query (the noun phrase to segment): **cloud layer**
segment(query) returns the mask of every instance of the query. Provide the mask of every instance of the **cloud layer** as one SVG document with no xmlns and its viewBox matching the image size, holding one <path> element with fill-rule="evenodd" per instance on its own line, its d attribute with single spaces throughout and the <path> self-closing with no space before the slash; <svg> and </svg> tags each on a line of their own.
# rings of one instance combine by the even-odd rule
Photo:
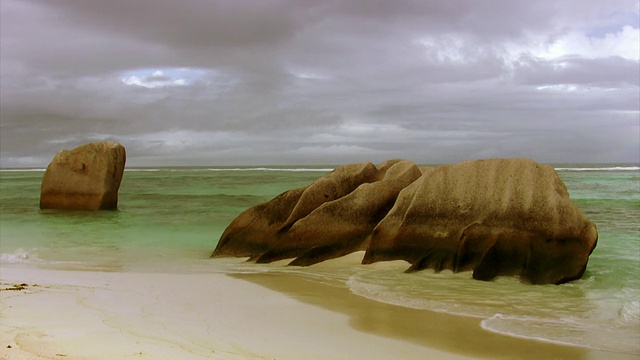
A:
<svg viewBox="0 0 640 360">
<path fill-rule="evenodd" d="M 468 0 L 441 1 L 323 0 L 256 1 L 138 0 L 85 1 L 81 0 L 5 0 L 1 1 L 0 132 L 1 166 L 45 166 L 57 150 L 96 140 L 117 140 L 127 148 L 129 165 L 197 165 L 325 164 L 405 158 L 421 163 L 446 163 L 472 158 L 501 157 L 528 157 L 545 162 L 640 162 L 640 12 L 637 0 L 619 1 L 580 0 L 523 2 L 510 0 L 483 2 Z"/>
</svg>

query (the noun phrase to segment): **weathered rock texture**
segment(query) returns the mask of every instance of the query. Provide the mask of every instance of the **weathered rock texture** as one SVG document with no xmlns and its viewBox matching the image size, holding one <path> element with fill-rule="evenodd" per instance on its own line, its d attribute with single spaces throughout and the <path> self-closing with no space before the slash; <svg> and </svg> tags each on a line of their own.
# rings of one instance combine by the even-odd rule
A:
<svg viewBox="0 0 640 360">
<path fill-rule="evenodd" d="M 125 167 L 126 155 L 125 149 L 121 144 L 114 142 L 87 143 L 72 150 L 62 150 L 57 153 L 47 168 L 41 184 L 40 209 L 93 210 L 116 209 L 118 201 L 118 192 Z"/>
<path fill-rule="evenodd" d="M 553 168 L 527 159 L 491 159 L 420 169 L 410 161 L 393 160 L 376 167 L 372 163 L 345 165 L 306 187 L 285 192 L 274 199 L 245 211 L 232 222 L 221 238 L 212 256 L 238 256 L 261 262 L 292 258 L 291 265 L 309 265 L 356 251 L 366 250 L 363 263 L 401 259 L 410 263 L 410 271 L 425 269 L 461 271 L 473 271 L 473 278 L 487 281 L 501 275 L 513 275 L 535 284 L 561 283 L 580 278 L 597 241 L 597 229 L 570 199 L 566 188 Z"/>
</svg>

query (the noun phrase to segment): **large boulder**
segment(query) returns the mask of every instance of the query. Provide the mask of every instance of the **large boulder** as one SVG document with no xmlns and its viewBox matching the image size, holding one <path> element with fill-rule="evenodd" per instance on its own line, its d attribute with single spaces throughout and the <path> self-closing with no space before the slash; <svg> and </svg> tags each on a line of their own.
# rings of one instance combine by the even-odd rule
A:
<svg viewBox="0 0 640 360">
<path fill-rule="evenodd" d="M 527 159 L 490 159 L 436 167 L 401 192 L 394 207 L 375 229 L 362 263 L 369 263 L 382 260 L 402 259 L 412 264 L 409 270 L 433 269 L 437 271 L 449 269 L 455 272 L 472 270 L 474 279 L 488 280 L 500 275 L 516 275 L 532 283 L 561 283 L 580 278 L 585 270 L 588 259 L 597 242 L 597 229 L 570 199 L 567 189 L 553 168 Z"/>
<path fill-rule="evenodd" d="M 125 166 L 126 156 L 125 148 L 120 144 L 115 142 L 97 142 L 83 145 L 71 150 L 61 150 L 56 154 L 46 170 L 41 185 L 40 209 L 85 210 L 94 210 L 117 209 L 118 193 Z"/>
<path fill-rule="evenodd" d="M 270 262 L 276 260 L 288 258 L 296 258 L 290 264 L 306 266 L 328 259 L 339 257 L 360 250 L 366 250 L 368 239 L 374 228 L 392 207 L 400 191 L 422 175 L 416 165 L 408 161 L 401 161 L 387 167 L 381 166 L 376 181 L 364 183 L 342 197 L 324 203 L 316 208 L 306 216 L 298 220 L 285 231 L 280 232 L 277 241 L 265 252 L 256 259 L 257 262 Z"/>
<path fill-rule="evenodd" d="M 501 275 L 514 275 L 532 283 L 561 283 L 581 277 L 597 240 L 597 229 L 570 199 L 566 188 L 553 168 L 527 159 L 490 159 L 429 168 L 419 168 L 411 162 L 398 160 L 389 161 L 377 167 L 370 163 L 349 165 L 339 168 L 308 186 L 286 192 L 272 200 L 247 210 L 231 223 L 220 240 L 212 256 L 245 256 L 260 263 L 292 258 L 291 265 L 308 265 L 365 249 L 364 263 L 401 259 L 410 263 L 410 271 L 426 269 L 461 271 L 473 271 L 473 278 L 487 281 Z"/>
<path fill-rule="evenodd" d="M 361 184 L 376 181 L 379 174 L 378 169 L 370 163 L 346 165 L 336 169 L 327 175 L 320 178 L 308 186 L 288 191 L 267 202 L 256 206 L 245 211 L 232 221 L 223 234 L 214 252 L 214 256 L 235 256 L 242 257 L 247 256 L 256 259 L 273 247 L 279 241 L 280 235 L 284 233 L 298 221 L 308 215 L 321 205 L 341 198 L 349 194 Z"/>
</svg>

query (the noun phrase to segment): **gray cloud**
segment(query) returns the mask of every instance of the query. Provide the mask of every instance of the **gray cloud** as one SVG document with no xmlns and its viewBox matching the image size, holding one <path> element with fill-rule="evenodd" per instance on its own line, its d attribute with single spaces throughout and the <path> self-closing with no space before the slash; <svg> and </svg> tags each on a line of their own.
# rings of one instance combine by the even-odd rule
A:
<svg viewBox="0 0 640 360">
<path fill-rule="evenodd" d="M 393 1 L 361 0 L 337 1 L 154 1 L 2 0 L 0 17 L 1 55 L 0 144 L 2 166 L 45 166 L 57 150 L 96 140 L 118 140 L 127 147 L 129 165 L 338 163 L 403 157 L 422 163 L 445 163 L 467 158 L 524 156 L 547 162 L 640 161 L 640 92 L 638 3 L 634 0 L 600 1 Z"/>
<path fill-rule="evenodd" d="M 514 75 L 515 82 L 521 84 L 534 85 L 579 84 L 610 88 L 617 88 L 629 85 L 640 86 L 640 68 L 637 61 L 629 60 L 618 57 L 613 57 L 593 59 L 575 58 L 570 57 L 549 61 L 543 61 L 533 58 L 526 59 L 519 64 Z"/>
</svg>

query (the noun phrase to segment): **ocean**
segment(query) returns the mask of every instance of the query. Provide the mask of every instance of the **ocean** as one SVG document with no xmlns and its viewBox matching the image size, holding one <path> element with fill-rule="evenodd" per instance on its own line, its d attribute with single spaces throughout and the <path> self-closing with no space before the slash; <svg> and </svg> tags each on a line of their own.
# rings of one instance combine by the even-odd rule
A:
<svg viewBox="0 0 640 360">
<path fill-rule="evenodd" d="M 120 188 L 118 210 L 96 212 L 39 210 L 40 183 L 45 169 L 0 169 L 0 261 L 3 266 L 20 266 L 83 271 L 198 273 L 294 272 L 315 281 L 347 288 L 356 295 L 397 306 L 449 313 L 480 318 L 484 329 L 506 335 L 609 351 L 640 354 L 640 168 L 635 164 L 555 164 L 556 169 L 568 188 L 572 199 L 599 228 L 599 241 L 582 279 L 563 285 L 529 285 L 507 276 L 488 282 L 473 280 L 470 273 L 435 272 L 428 270 L 408 274 L 403 272 L 409 265 L 394 261 L 388 266 L 349 264 L 337 262 L 335 266 L 287 267 L 284 263 L 266 264 L 245 263 L 243 259 L 211 259 L 210 256 L 226 226 L 245 209 L 271 199 L 284 191 L 306 185 L 332 170 L 333 166 L 291 167 L 188 167 L 127 168 Z"/>
</svg>

